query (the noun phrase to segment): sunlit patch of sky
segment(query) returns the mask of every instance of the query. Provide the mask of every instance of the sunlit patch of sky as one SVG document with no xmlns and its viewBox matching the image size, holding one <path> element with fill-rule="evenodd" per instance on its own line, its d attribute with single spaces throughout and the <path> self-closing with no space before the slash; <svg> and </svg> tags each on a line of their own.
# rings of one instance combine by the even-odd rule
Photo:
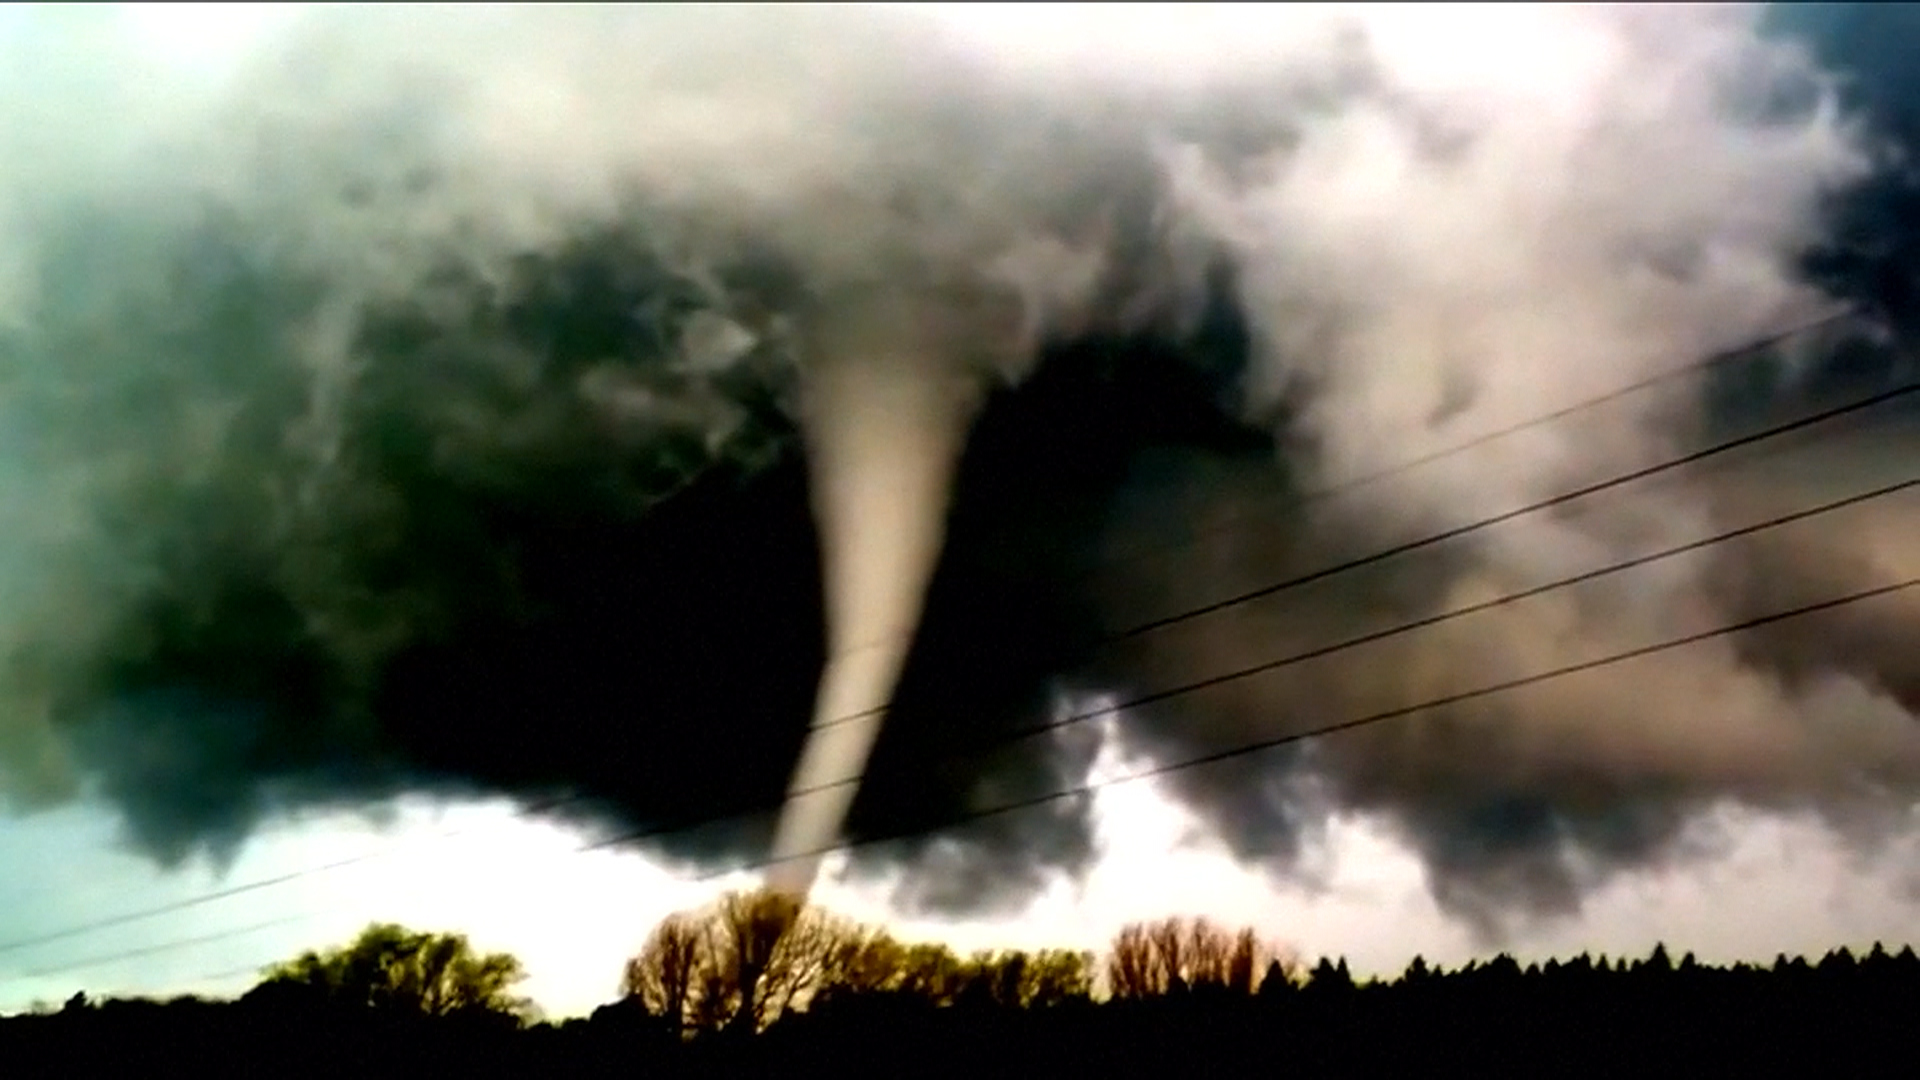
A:
<svg viewBox="0 0 1920 1080">
<path fill-rule="evenodd" d="M 311 5 L 260 3 L 155 3 L 117 6 L 129 32 L 151 55 L 181 70 L 219 72 L 242 55 L 247 46 L 304 14 Z"/>
</svg>

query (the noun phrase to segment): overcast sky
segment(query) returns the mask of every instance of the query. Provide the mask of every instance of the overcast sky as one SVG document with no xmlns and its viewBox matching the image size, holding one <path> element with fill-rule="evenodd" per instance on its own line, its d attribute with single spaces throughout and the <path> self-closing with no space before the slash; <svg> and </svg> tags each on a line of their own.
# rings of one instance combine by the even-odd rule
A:
<svg viewBox="0 0 1920 1080">
<path fill-rule="evenodd" d="M 580 1014 L 613 997 L 622 961 L 661 916 L 752 881 L 747 875 L 704 881 L 677 879 L 629 852 L 579 852 L 586 837 L 518 818 L 506 802 L 441 806 L 407 805 L 387 825 L 343 815 L 274 826 L 253 837 L 229 868 L 192 864 L 167 872 L 118 847 L 114 817 L 103 806 L 80 804 L 26 818 L 0 817 L 0 1011 L 85 990 L 97 993 L 239 992 L 260 966 L 305 948 L 339 942 L 373 919 L 469 932 L 482 947 L 515 951 L 533 972 L 529 991 L 554 1015 Z M 1315 883 L 1275 881 L 1235 865 L 1146 783 L 1109 787 L 1098 799 L 1103 858 L 1085 883 L 1062 883 L 1018 918 L 950 924 L 900 922 L 888 913 L 884 891 L 824 885 L 818 899 L 851 915 L 894 922 L 901 937 L 945 939 L 960 948 L 1057 945 L 1098 949 L 1124 921 L 1174 913 L 1201 913 L 1231 924 L 1252 924 L 1306 956 L 1345 955 L 1361 973 L 1396 973 L 1415 953 L 1451 965 L 1494 950 L 1436 911 L 1414 858 L 1368 820 L 1343 820 L 1329 833 Z M 1591 895 L 1578 916 L 1521 930 L 1505 947 L 1525 958 L 1593 951 L 1644 954 L 1657 940 L 1716 962 L 1912 940 L 1920 911 L 1920 881 L 1911 844 L 1874 863 L 1859 863 L 1808 822 L 1729 815 L 1701 827 L 1698 860 L 1682 868 L 1629 875 Z M 235 36 L 278 16 L 257 6 L 151 6 L 135 11 L 157 51 L 193 71 L 214 70 Z M 310 870 L 372 853 L 390 853 L 209 903 L 24 948 L 17 943 L 229 887 Z M 1095 775 L 1117 776 L 1128 766 L 1109 751 Z"/>
</svg>

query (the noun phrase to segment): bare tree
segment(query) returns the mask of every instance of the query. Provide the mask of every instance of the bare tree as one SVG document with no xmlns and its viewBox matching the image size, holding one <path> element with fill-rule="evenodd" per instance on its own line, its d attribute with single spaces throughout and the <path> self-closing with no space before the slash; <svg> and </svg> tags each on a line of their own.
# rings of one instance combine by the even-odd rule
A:
<svg viewBox="0 0 1920 1080">
<path fill-rule="evenodd" d="M 1232 956 L 1235 944 L 1233 935 L 1221 927 L 1204 918 L 1194 918 L 1186 924 L 1184 965 L 1176 969 L 1189 987 L 1223 987 L 1229 984 L 1231 977 Z"/>
<path fill-rule="evenodd" d="M 640 953 L 627 961 L 622 980 L 622 992 L 638 996 L 647 1008 L 678 1029 L 715 1030 L 764 1013 L 759 990 L 774 947 L 785 934 L 797 905 L 780 903 L 779 898 L 733 892 L 706 909 L 674 913 L 662 921 L 649 936 Z"/>
<path fill-rule="evenodd" d="M 1107 968 L 1107 979 L 1110 993 L 1117 998 L 1136 998 L 1165 993 L 1166 981 L 1159 965 L 1159 957 L 1144 923 L 1131 923 L 1122 927 L 1110 946 Z"/>
<path fill-rule="evenodd" d="M 1257 983 L 1270 950 L 1264 948 L 1253 928 L 1245 926 L 1235 935 L 1227 964 L 1226 981 L 1228 988 L 1240 993 L 1253 994 L 1257 988 Z"/>
<path fill-rule="evenodd" d="M 794 948 L 788 940 L 800 919 L 802 904 L 779 890 L 763 889 L 750 892 L 734 892 L 722 897 L 714 909 L 709 925 L 709 947 L 732 1005 L 728 1026 L 750 1031 L 765 1026 L 790 999 L 796 974 L 790 970 Z"/>
<path fill-rule="evenodd" d="M 893 992 L 905 988 L 911 973 L 910 960 L 914 951 L 902 945 L 883 930 L 840 920 L 822 920 L 827 923 L 819 929 L 828 940 L 829 957 L 817 991 L 818 995 Z"/>
<path fill-rule="evenodd" d="M 721 1029 L 734 1014 L 735 991 L 730 976 L 722 963 L 713 955 L 710 945 L 714 938 L 711 925 L 702 922 L 702 960 L 697 969 L 692 1002 L 691 1021 L 695 1030 L 712 1031 Z"/>
<path fill-rule="evenodd" d="M 1191 984 L 1187 944 L 1189 935 L 1185 921 L 1177 917 L 1170 917 L 1147 926 L 1147 937 L 1154 955 L 1154 967 L 1162 993 Z"/>
<path fill-rule="evenodd" d="M 675 913 L 662 921 L 649 936 L 639 954 L 627 962 L 621 984 L 622 996 L 637 997 L 650 1012 L 665 1019 L 671 1031 L 678 1033 L 695 1020 L 693 1009 L 695 996 L 700 987 L 702 965 L 706 962 L 704 933 L 696 918 L 686 913 Z"/>
<path fill-rule="evenodd" d="M 838 994 L 906 992 L 944 1006 L 972 994 L 1009 1006 L 1037 1007 L 1088 996 L 1091 990 L 1094 955 L 1066 950 L 985 952 L 964 962 L 943 944 L 904 945 L 879 928 L 863 925 L 769 890 L 727 894 L 705 909 L 677 914 L 660 923 L 625 968 L 621 988 L 680 1030 L 763 1030 L 784 1015 Z"/>
<path fill-rule="evenodd" d="M 1251 927 L 1232 934 L 1206 919 L 1170 917 L 1153 923 L 1131 923 L 1120 930 L 1110 947 L 1105 972 L 1109 991 L 1114 997 L 1127 998 L 1161 995 L 1179 988 L 1210 986 L 1252 993 L 1258 977 L 1272 961 L 1285 959 L 1291 967 L 1291 957 L 1278 947 L 1264 942 Z"/>
<path fill-rule="evenodd" d="M 790 1009 L 802 1009 L 824 989 L 838 986 L 853 989 L 883 988 L 894 979 L 899 948 L 881 933 L 815 907 L 806 906 L 773 889 L 726 895 L 704 916 L 706 971 L 702 984 L 703 1014 L 711 1026 L 727 1025 L 742 1030 L 762 1030 Z"/>
</svg>

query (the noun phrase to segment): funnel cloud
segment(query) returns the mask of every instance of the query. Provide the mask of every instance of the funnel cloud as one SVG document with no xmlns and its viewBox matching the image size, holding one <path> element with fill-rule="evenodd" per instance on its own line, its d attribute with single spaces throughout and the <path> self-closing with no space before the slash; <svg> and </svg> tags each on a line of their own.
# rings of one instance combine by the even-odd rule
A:
<svg viewBox="0 0 1920 1080">
<path fill-rule="evenodd" d="M 1129 700 L 1655 552 L 1906 479 L 1920 417 L 1905 399 L 1271 596 L 1119 639 L 1119 632 L 1665 460 L 1911 379 L 1915 98 L 1899 56 L 1866 47 L 1915 30 L 1877 7 L 946 7 L 299 10 L 257 31 L 218 66 L 145 52 L 115 14 L 35 10 L 0 29 L 0 779 L 10 811 L 104 798 L 157 861 L 230 856 L 262 820 L 411 793 L 507 792 L 691 866 L 776 856 L 775 883 L 804 892 L 835 837 L 869 840 L 849 872 L 891 879 L 905 908 L 1007 909 L 1096 857 L 1084 798 L 922 831 L 1084 781 L 1102 724 L 1005 737 L 1098 700 Z M 1909 826 L 1920 785 L 1920 595 L 1907 592 L 1161 778 L 1242 860 L 1298 877 L 1333 814 L 1377 814 L 1421 856 L 1440 904 L 1484 933 L 1575 910 L 1598 882 L 1694 857 L 1705 815 L 1725 803 L 1817 818 L 1865 852 Z M 1176 762 L 1920 576 L 1913 489 L 1331 655 L 1121 711 L 1113 736 L 1142 764 Z M 1685 365 L 1841 308 L 1854 313 L 1709 370 Z"/>
</svg>

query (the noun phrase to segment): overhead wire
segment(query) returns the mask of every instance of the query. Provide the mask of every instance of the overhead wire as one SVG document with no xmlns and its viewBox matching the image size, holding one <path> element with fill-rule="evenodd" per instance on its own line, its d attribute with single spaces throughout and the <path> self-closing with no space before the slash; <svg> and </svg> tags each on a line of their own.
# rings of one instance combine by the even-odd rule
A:
<svg viewBox="0 0 1920 1080">
<path fill-rule="evenodd" d="M 76 961 L 22 972 L 16 977 L 22 980 L 46 978 L 114 963 L 240 937 L 264 930 L 306 921 L 323 913 L 307 913 L 298 915 L 284 916 L 235 928 L 230 928 L 187 938 L 175 939 L 131 949 L 97 955 Z"/>
<path fill-rule="evenodd" d="M 1226 683 L 1295 666 L 1493 610 L 1775 529 L 1920 488 L 1918 476 L 1705 536 L 1481 600 L 1278 657 L 1168 689 L 1149 692 L 1091 710 L 1076 712 L 1004 733 L 992 743 L 993 747 L 1092 721 L 1128 709 L 1140 707 Z"/>
<path fill-rule="evenodd" d="M 191 909 L 234 897 L 279 886 L 303 879 L 387 858 L 418 846 L 423 838 L 415 837 L 376 850 L 296 870 L 260 878 L 138 910 L 94 920 L 52 932 L 0 942 L 0 956 L 35 948 L 92 933 Z M 522 808 L 522 813 L 538 813 L 578 799 L 578 794 L 549 798 Z M 424 838 L 437 841 L 474 833 L 476 826 L 464 826 Z"/>
<path fill-rule="evenodd" d="M 1507 510 L 1308 572 L 1256 587 L 1223 599 L 1139 623 L 1105 638 L 1108 642 L 1129 639 L 1269 597 L 1285 591 L 1485 531 L 1510 522 L 1773 439 L 1920 393 L 1920 381 L 1911 382 L 1721 441 Z"/>
<path fill-rule="evenodd" d="M 986 819 L 1093 794 L 1104 789 L 1161 777 L 1310 740 L 1363 728 L 1470 701 L 1477 700 L 1754 629 L 1895 594 L 1920 586 L 1920 577 L 1913 577 L 1662 641 L 1424 701 L 1246 743 L 1194 757 L 1181 759 L 1120 776 L 1089 781 L 1081 785 L 955 815 L 932 825 L 840 842 L 810 851 L 756 861 L 707 874 L 695 880 L 710 880 L 743 872 L 957 828 Z M 1189 692 L 1247 676 L 1239 673 L 1210 680 L 1178 692 Z"/>
</svg>

